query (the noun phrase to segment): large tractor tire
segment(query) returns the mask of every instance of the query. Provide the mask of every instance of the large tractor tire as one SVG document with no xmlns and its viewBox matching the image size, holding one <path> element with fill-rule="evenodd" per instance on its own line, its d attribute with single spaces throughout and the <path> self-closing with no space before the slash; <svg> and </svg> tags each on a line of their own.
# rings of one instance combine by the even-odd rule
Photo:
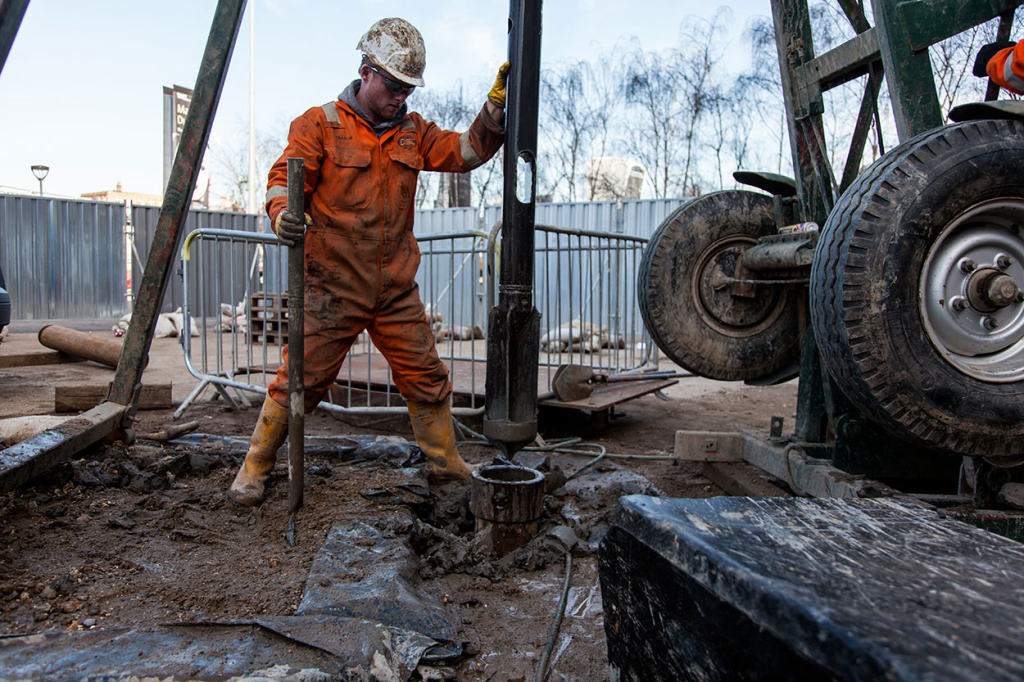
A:
<svg viewBox="0 0 1024 682">
<path fill-rule="evenodd" d="M 742 254 L 762 237 L 777 233 L 772 197 L 748 191 L 725 191 L 705 195 L 681 207 L 659 226 L 644 251 L 638 279 L 638 299 L 643 320 L 656 345 L 676 364 L 698 375 L 719 380 L 756 380 L 766 378 L 797 362 L 799 356 L 798 305 L 795 293 L 780 285 L 734 285 L 729 280 L 751 277 L 741 269 Z"/>
<path fill-rule="evenodd" d="M 1024 454 L 1024 295 L 1018 290 L 1024 283 L 1024 126 L 1017 121 L 972 121 L 936 129 L 905 142 L 877 161 L 844 193 L 825 225 L 815 254 L 810 287 L 812 322 L 824 364 L 841 389 L 861 410 L 892 433 L 947 452 L 999 458 Z"/>
</svg>

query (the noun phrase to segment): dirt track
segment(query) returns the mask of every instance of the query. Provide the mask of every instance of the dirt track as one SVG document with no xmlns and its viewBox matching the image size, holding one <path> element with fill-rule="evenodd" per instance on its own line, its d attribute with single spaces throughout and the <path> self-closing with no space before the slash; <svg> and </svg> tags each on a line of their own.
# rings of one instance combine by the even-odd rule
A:
<svg viewBox="0 0 1024 682">
<path fill-rule="evenodd" d="M 431 490 L 429 499 L 410 491 L 409 471 L 380 460 L 353 462 L 329 454 L 309 456 L 305 505 L 297 517 L 298 541 L 294 548 L 285 543 L 287 475 L 282 457 L 272 477 L 267 502 L 253 511 L 229 504 L 223 494 L 242 457 L 238 448 L 164 445 L 141 441 L 129 447 L 120 442 L 96 447 L 32 485 L 0 499 L 0 636 L 72 630 L 145 629 L 166 623 L 241 619 L 295 613 L 314 559 L 333 525 L 354 519 L 400 526 L 419 556 L 418 587 L 455 615 L 466 654 L 442 673 L 463 680 L 530 680 L 551 628 L 562 587 L 564 564 L 560 551 L 538 550 L 501 566 L 472 554 L 473 525 L 467 511 L 469 484 L 458 483 Z M 684 462 L 617 460 L 600 465 L 547 498 L 545 523 L 572 527 L 577 537 L 566 618 L 553 653 L 553 680 L 607 680 L 605 640 L 594 549 L 618 494 L 653 491 L 672 496 L 705 497 L 722 494 L 699 474 L 699 465 Z M 676 429 L 766 431 L 772 414 L 784 416 L 791 427 L 797 385 L 757 388 L 691 378 L 667 390 L 669 402 L 650 395 L 621 406 L 608 429 L 588 439 L 618 454 L 671 455 Z M 53 385 L 109 382 L 113 371 L 92 362 L 0 369 L 5 392 L 0 417 L 53 413 Z M 199 420 L 201 433 L 248 438 L 256 415 L 255 408 L 231 413 L 208 393 L 184 414 L 182 421 Z M 144 382 L 172 381 L 175 404 L 197 383 L 186 371 L 177 339 L 156 339 Z M 351 423 L 318 412 L 306 418 L 308 435 L 411 435 L 407 419 Z M 34 333 L 12 334 L 0 347 L 0 355 L 38 351 Z M 172 426 L 170 410 L 139 412 L 138 434 Z M 547 466 L 570 474 L 588 460 L 579 456 L 551 455 Z M 470 444 L 461 450 L 469 462 L 488 462 L 495 451 Z"/>
</svg>

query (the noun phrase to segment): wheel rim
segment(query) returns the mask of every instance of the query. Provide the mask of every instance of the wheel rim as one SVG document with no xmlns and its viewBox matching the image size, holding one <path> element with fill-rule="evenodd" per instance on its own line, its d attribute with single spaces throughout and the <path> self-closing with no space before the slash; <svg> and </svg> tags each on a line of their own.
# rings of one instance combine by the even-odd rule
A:
<svg viewBox="0 0 1024 682">
<path fill-rule="evenodd" d="M 1020 234 L 1024 221 L 1024 200 L 1006 199 L 979 204 L 959 216 L 948 225 L 933 245 L 925 260 L 920 281 L 921 311 L 925 328 L 933 345 L 947 361 L 964 374 L 989 383 L 1006 383 L 1024 380 L 1024 272 L 1024 240 Z"/>
<path fill-rule="evenodd" d="M 730 279 L 751 279 L 743 273 L 741 262 L 743 253 L 758 242 L 756 238 L 745 236 L 730 236 L 715 242 L 704 251 L 693 271 L 691 288 L 697 312 L 707 324 L 725 336 L 743 338 L 755 336 L 771 326 L 783 311 L 786 304 L 785 291 L 780 287 L 769 285 L 737 285 L 728 283 Z"/>
</svg>

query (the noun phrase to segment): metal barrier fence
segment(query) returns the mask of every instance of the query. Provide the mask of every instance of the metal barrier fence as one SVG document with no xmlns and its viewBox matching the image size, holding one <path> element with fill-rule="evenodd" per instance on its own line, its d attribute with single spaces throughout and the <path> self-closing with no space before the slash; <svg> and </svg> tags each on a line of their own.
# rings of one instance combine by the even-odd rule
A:
<svg viewBox="0 0 1024 682">
<path fill-rule="evenodd" d="M 633 236 L 539 225 L 536 229 L 535 304 L 541 314 L 542 329 L 540 366 L 546 368 L 549 389 L 554 369 L 563 364 L 584 365 L 608 373 L 636 370 L 646 366 L 655 370 L 658 362 L 652 352 L 654 346 L 642 323 L 635 293 L 638 270 L 647 239 Z"/>
<path fill-rule="evenodd" d="M 249 402 L 244 393 L 264 393 L 282 362 L 282 348 L 287 339 L 286 250 L 273 235 L 201 228 L 189 234 L 183 248 L 183 310 L 186 320 L 195 327 L 195 335 L 182 337 L 187 368 L 201 382 L 175 413 L 178 417 L 208 387 L 212 387 L 232 405 Z M 487 244 L 487 234 L 470 232 L 419 237 L 422 262 L 416 279 L 438 339 L 438 351 L 451 369 L 451 378 L 458 400 L 453 412 L 464 417 L 482 410 L 484 341 L 471 332 L 481 328 L 485 286 L 482 276 Z M 404 412 L 406 408 L 391 383 L 390 369 L 365 332 L 350 350 L 336 384 L 321 408 L 344 413 Z M 221 272 L 213 279 L 204 277 L 210 262 L 220 264 Z M 215 311 L 207 306 L 213 288 L 212 299 L 221 301 Z M 472 330 L 464 335 L 461 325 Z"/>
<path fill-rule="evenodd" d="M 244 393 L 264 393 L 282 361 L 281 349 L 287 338 L 286 251 L 272 235 L 202 228 L 189 234 L 183 249 L 183 312 L 198 336 L 182 338 L 188 370 L 201 382 L 175 413 L 178 417 L 210 385 L 232 405 L 249 403 Z M 546 367 L 548 388 L 555 368 L 562 364 L 583 364 L 609 373 L 658 366 L 653 346 L 641 322 L 633 288 L 646 238 L 545 226 L 537 226 L 536 303 L 542 315 L 541 366 Z M 422 258 L 417 280 L 442 360 L 448 365 L 453 389 L 454 414 L 481 414 L 484 396 L 487 314 L 495 299 L 500 224 L 490 232 L 466 231 L 417 235 Z M 405 412 L 404 402 L 391 385 L 390 368 L 364 332 L 348 354 L 333 390 L 320 408 L 343 413 Z M 207 277 L 208 263 L 218 263 L 218 277 Z M 219 301 L 216 311 L 209 308 L 209 300 Z"/>
</svg>

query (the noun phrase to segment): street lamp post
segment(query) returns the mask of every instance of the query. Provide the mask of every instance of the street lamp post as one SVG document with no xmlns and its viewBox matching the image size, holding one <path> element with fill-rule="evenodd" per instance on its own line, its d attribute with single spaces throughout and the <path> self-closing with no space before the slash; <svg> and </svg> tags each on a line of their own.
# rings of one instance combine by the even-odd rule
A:
<svg viewBox="0 0 1024 682">
<path fill-rule="evenodd" d="M 49 171 L 49 167 L 45 165 L 34 165 L 30 168 L 39 182 L 39 193 L 41 197 L 43 193 L 43 180 L 47 175 Z"/>
</svg>

